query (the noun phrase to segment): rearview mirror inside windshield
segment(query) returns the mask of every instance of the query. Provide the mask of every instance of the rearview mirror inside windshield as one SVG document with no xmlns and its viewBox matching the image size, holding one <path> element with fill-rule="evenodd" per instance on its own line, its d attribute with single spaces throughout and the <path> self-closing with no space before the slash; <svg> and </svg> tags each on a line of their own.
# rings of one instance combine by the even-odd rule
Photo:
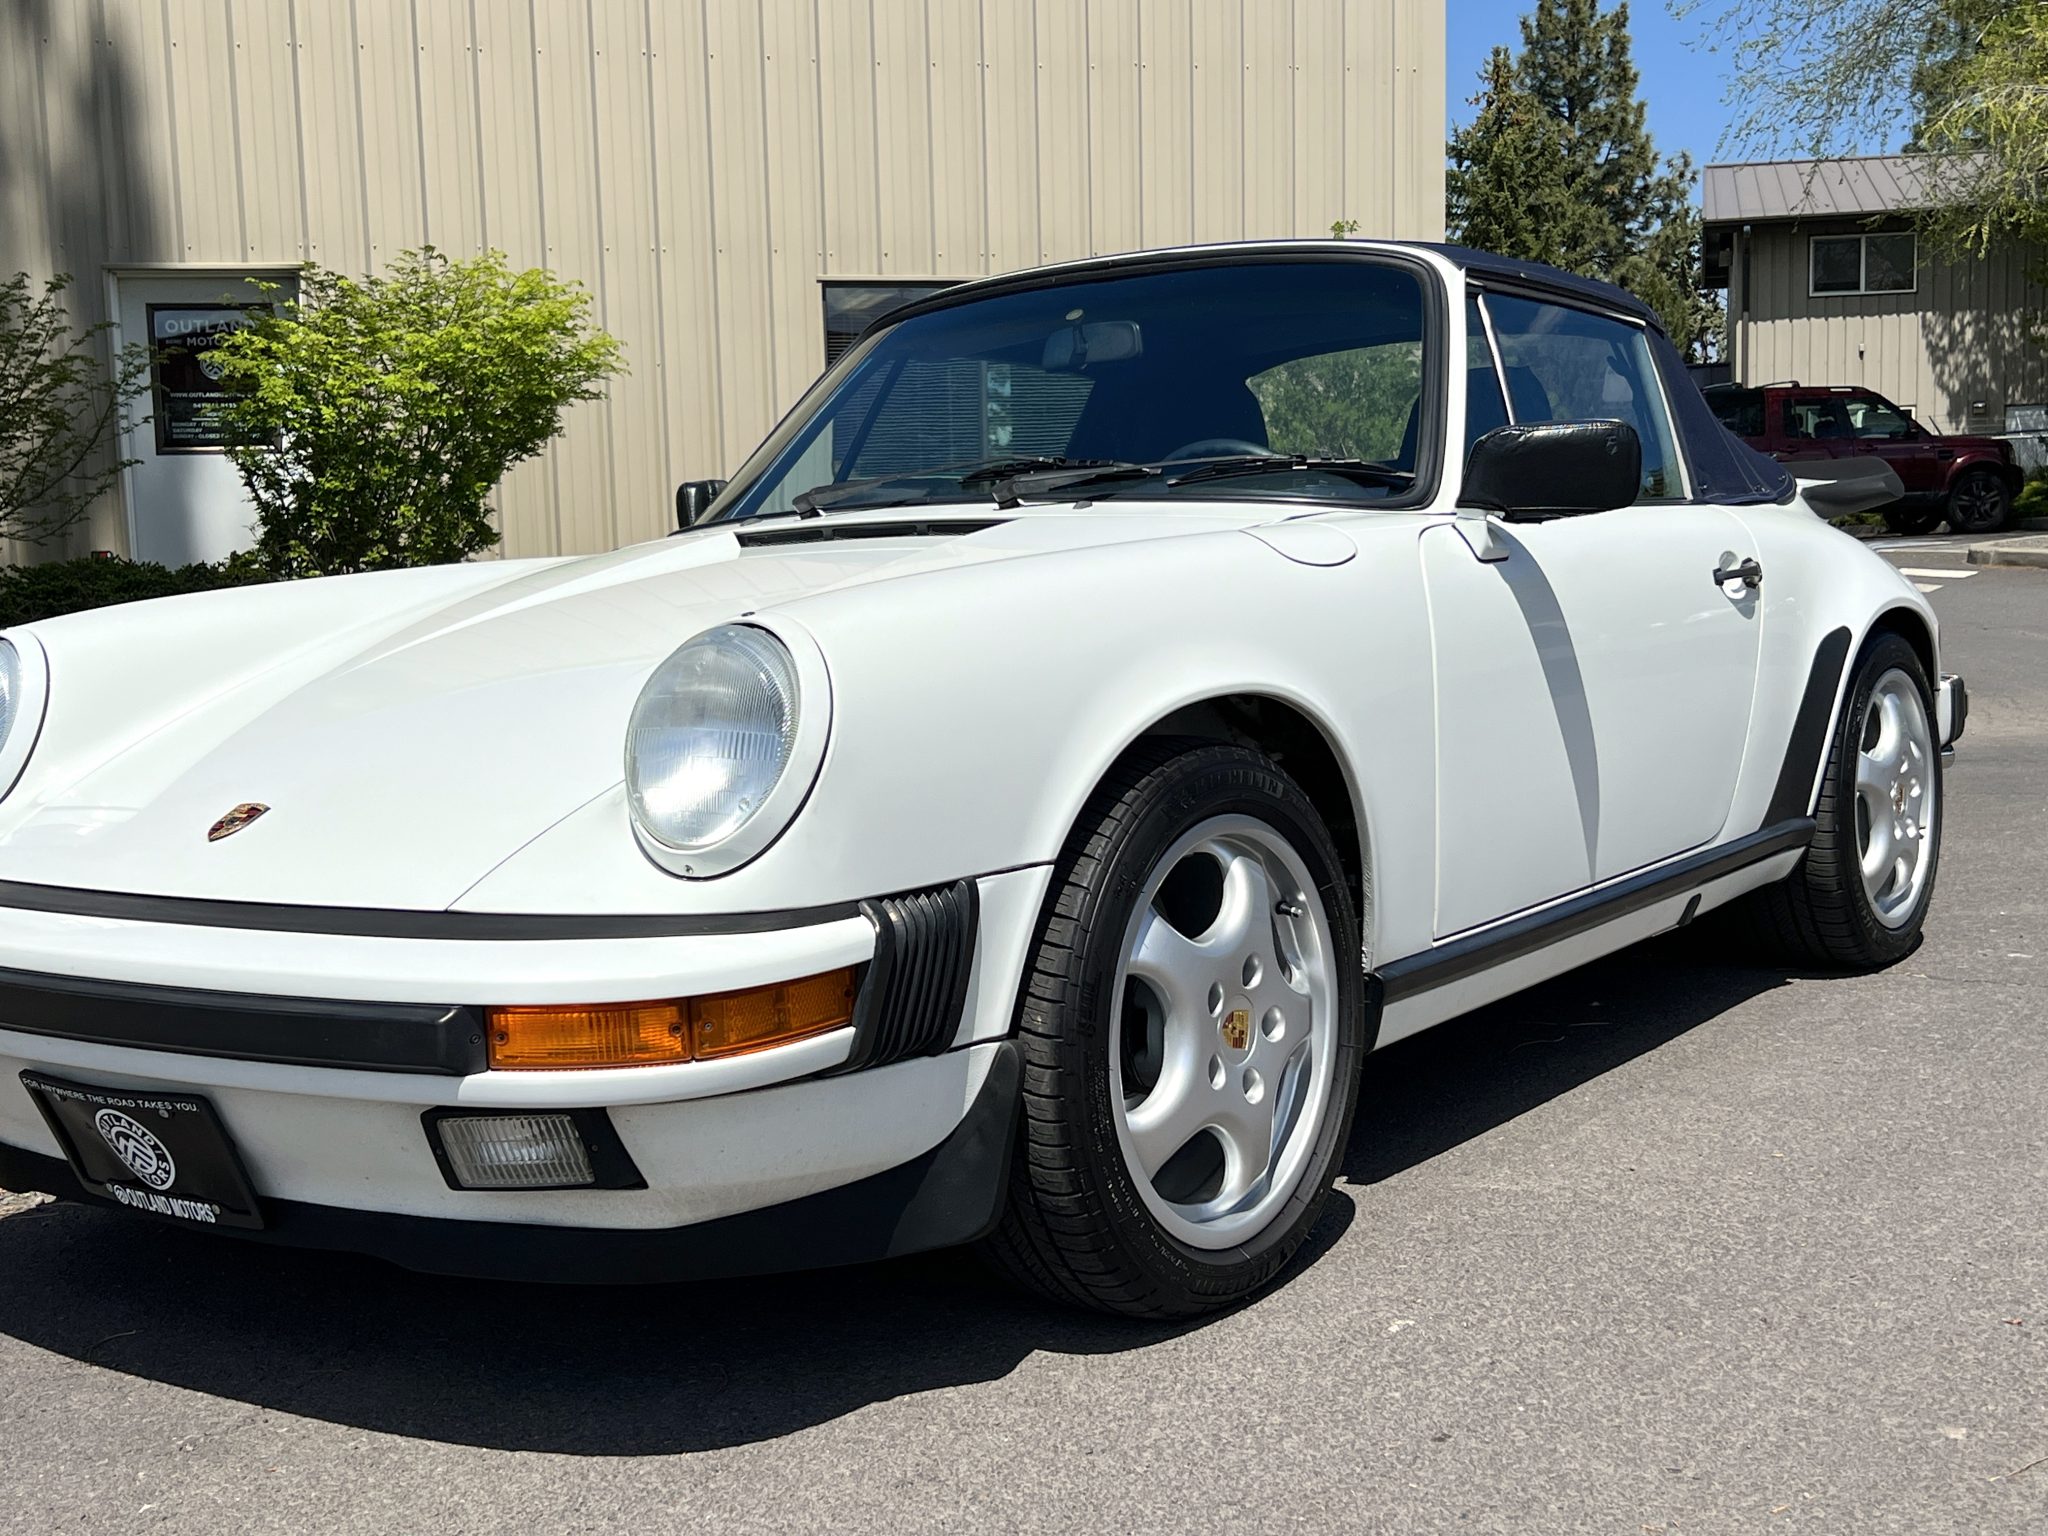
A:
<svg viewBox="0 0 2048 1536">
<path fill-rule="evenodd" d="M 1127 321 L 1100 321 L 1074 324 L 1047 337 L 1040 366 L 1047 371 L 1072 371 L 1093 364 L 1128 360 L 1142 354 L 1142 333 L 1138 323 Z"/>
</svg>

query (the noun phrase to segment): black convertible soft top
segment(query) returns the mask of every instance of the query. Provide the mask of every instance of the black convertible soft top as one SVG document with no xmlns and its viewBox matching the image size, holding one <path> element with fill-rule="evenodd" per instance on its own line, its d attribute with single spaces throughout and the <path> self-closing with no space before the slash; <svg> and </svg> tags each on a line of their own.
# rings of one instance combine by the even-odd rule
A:
<svg viewBox="0 0 2048 1536">
<path fill-rule="evenodd" d="M 1600 280 L 1584 277 L 1541 263 L 1500 256 L 1469 247 L 1445 243 L 1418 243 L 1419 248 L 1434 251 L 1473 275 L 1566 293 L 1615 311 L 1627 313 L 1654 325 L 1659 323 L 1655 311 L 1627 290 Z"/>
</svg>

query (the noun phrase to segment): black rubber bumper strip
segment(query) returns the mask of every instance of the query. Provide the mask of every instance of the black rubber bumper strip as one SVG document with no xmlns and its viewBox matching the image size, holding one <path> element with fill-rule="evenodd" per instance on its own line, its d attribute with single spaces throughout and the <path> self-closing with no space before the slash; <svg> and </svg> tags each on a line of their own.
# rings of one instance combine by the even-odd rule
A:
<svg viewBox="0 0 2048 1536">
<path fill-rule="evenodd" d="M 1807 847 L 1816 829 L 1812 817 L 1798 817 L 1557 903 L 1543 909 L 1389 963 L 1375 973 L 1382 985 L 1384 1001 L 1389 1003 L 1454 982 L 1537 951 L 1669 899 L 1783 853 Z"/>
<path fill-rule="evenodd" d="M 960 1124 L 938 1146 L 911 1161 L 859 1181 L 775 1206 L 674 1229 L 618 1230 L 437 1219 L 264 1199 L 265 1230 L 204 1229 L 248 1241 L 376 1256 L 417 1271 L 470 1278 L 573 1283 L 660 1283 L 762 1274 L 867 1262 L 974 1241 L 992 1229 L 1000 1214 L 1016 1135 L 1021 1067 L 1015 1042 L 998 1041 L 986 1080 Z M 122 1209 L 84 1194 L 66 1162 L 0 1144 L 0 1186 Z M 142 1221 L 170 1219 L 128 1211 Z M 251 1170 L 260 1186 L 261 1166 Z"/>
<path fill-rule="evenodd" d="M 260 931 L 385 938 L 514 941 L 697 936 L 760 933 L 860 916 L 858 903 L 846 902 L 808 908 L 716 914 L 540 914 L 336 907 L 156 896 L 0 881 L 0 907 L 126 921 Z"/>
<path fill-rule="evenodd" d="M 478 1009 L 444 1005 L 375 1003 L 258 996 L 0 970 L 0 1028 L 85 1042 L 199 1056 L 307 1066 L 463 1077 L 486 1069 L 487 1063 L 482 1018 Z"/>
</svg>

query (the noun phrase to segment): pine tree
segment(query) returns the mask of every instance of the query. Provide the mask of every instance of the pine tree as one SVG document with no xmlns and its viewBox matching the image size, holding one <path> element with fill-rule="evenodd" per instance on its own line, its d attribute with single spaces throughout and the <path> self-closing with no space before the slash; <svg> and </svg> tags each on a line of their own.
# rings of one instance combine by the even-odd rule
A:
<svg viewBox="0 0 2048 1536">
<path fill-rule="evenodd" d="M 1505 47 L 1495 47 L 1481 72 L 1481 92 L 1471 100 L 1478 109 L 1472 123 L 1456 132 L 1448 144 L 1452 164 L 1447 173 L 1447 223 L 1461 243 L 1500 254 L 1561 265 L 1565 254 L 1559 239 L 1565 220 L 1565 186 L 1556 126 L 1540 104 L 1516 85 L 1512 58 Z"/>
<path fill-rule="evenodd" d="M 1695 176 L 1689 157 L 1662 162 L 1647 131 L 1633 62 L 1627 0 L 1605 12 L 1597 0 L 1540 0 L 1522 22 L 1522 49 L 1515 57 L 1498 47 L 1482 70 L 1477 115 L 1450 140 L 1447 220 L 1456 238 L 1469 244 L 1628 286 L 1656 308 L 1679 349 L 1696 357 L 1719 332 L 1719 305 L 1699 289 L 1699 219 L 1690 199 Z"/>
</svg>

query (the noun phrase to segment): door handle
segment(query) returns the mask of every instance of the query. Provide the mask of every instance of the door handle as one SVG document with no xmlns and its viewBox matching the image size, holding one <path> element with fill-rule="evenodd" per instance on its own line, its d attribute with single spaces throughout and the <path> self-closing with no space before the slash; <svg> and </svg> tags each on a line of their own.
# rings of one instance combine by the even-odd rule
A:
<svg viewBox="0 0 2048 1536">
<path fill-rule="evenodd" d="M 1713 580 L 1716 586 L 1724 586 L 1729 582 L 1740 580 L 1746 588 L 1755 589 L 1760 587 L 1763 577 L 1763 570 L 1759 562 L 1751 556 L 1735 564 L 1718 567 L 1713 571 Z"/>
</svg>

